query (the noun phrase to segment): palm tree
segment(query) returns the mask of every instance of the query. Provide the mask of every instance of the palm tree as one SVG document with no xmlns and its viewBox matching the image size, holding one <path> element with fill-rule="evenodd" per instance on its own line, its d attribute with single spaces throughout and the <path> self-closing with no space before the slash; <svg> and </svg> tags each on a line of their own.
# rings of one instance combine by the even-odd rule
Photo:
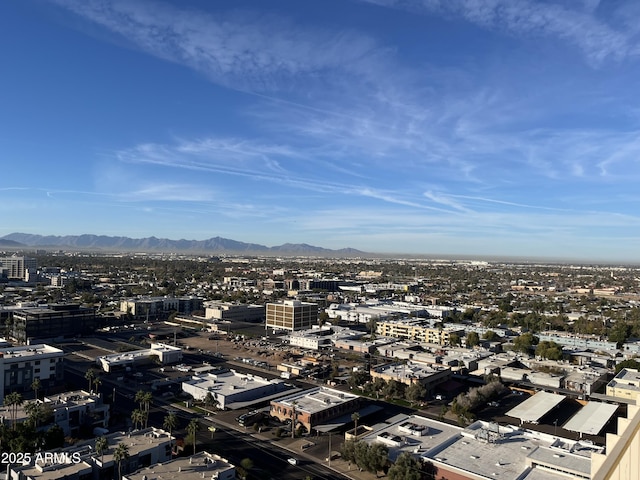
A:
<svg viewBox="0 0 640 480">
<path fill-rule="evenodd" d="M 174 412 L 170 412 L 164 417 L 163 426 L 164 429 L 169 431 L 169 435 L 171 438 L 172 434 L 172 430 L 176 428 L 178 424 L 178 420 L 177 416 Z"/>
<path fill-rule="evenodd" d="M 28 416 L 28 420 L 33 426 L 37 428 L 42 421 L 47 419 L 53 412 L 51 408 L 46 404 L 40 402 L 36 400 L 32 402 L 27 402 L 24 407 L 25 412 Z"/>
<path fill-rule="evenodd" d="M 138 429 L 138 425 L 142 426 L 144 424 L 145 420 L 145 415 L 143 411 L 139 409 L 134 409 L 131 413 L 131 419 L 135 429 Z"/>
<path fill-rule="evenodd" d="M 196 450 L 196 434 L 199 429 L 200 429 L 200 425 L 197 419 L 193 418 L 189 423 L 186 430 L 187 430 L 188 436 L 192 438 L 193 444 L 193 453 L 195 456 Z"/>
<path fill-rule="evenodd" d="M 10 409 L 12 420 L 12 428 L 15 429 L 17 416 L 17 410 L 24 402 L 21 394 L 17 392 L 11 392 L 10 394 L 6 395 L 4 401 L 4 405 L 12 407 Z"/>
<path fill-rule="evenodd" d="M 36 401 L 38 398 L 38 393 L 41 387 L 41 382 L 39 378 L 40 377 L 35 377 L 31 384 L 31 388 L 33 391 L 34 389 Z"/>
<path fill-rule="evenodd" d="M 143 390 L 139 390 L 135 396 L 135 401 L 139 403 L 140 409 L 144 415 L 144 427 L 147 428 L 148 416 L 149 414 L 150 404 L 153 398 L 152 392 L 146 392 Z"/>
<path fill-rule="evenodd" d="M 101 457 L 101 463 L 103 466 L 104 462 L 104 453 L 108 448 L 109 444 L 107 438 L 103 436 L 99 436 L 101 437 L 96 438 L 95 445 L 95 450 Z"/>
<path fill-rule="evenodd" d="M 96 376 L 92 381 L 94 389 L 95 389 L 96 393 L 98 393 L 98 389 L 102 382 L 101 378 L 98 376 Z"/>
<path fill-rule="evenodd" d="M 360 417 L 360 415 L 358 412 L 354 412 L 351 416 L 351 418 L 354 423 L 354 436 L 356 439 L 357 441 L 358 431 L 358 421 Z"/>
<path fill-rule="evenodd" d="M 96 370 L 92 368 L 91 368 L 87 370 L 85 374 L 85 378 L 88 382 L 89 387 L 88 387 L 90 392 L 91 391 L 93 382 L 97 374 Z"/>
<path fill-rule="evenodd" d="M 117 461 L 118 467 L 118 478 L 121 479 L 122 477 L 121 471 L 122 461 L 129 458 L 128 446 L 124 443 L 119 443 L 116 448 L 114 452 L 113 458 L 116 463 Z"/>
</svg>

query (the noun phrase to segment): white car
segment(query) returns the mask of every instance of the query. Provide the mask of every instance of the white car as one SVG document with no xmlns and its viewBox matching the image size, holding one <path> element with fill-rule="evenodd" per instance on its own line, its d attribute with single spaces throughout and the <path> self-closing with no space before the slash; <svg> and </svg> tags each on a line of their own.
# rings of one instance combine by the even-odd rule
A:
<svg viewBox="0 0 640 480">
<path fill-rule="evenodd" d="M 298 460 L 295 458 L 291 457 L 287 459 L 288 463 L 290 463 L 292 465 L 296 465 L 298 464 Z"/>
</svg>

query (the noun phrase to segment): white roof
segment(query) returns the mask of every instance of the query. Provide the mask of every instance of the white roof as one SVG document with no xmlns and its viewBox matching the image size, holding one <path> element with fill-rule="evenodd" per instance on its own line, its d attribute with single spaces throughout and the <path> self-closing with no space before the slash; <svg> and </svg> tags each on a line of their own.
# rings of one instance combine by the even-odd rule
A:
<svg viewBox="0 0 640 480">
<path fill-rule="evenodd" d="M 523 402 L 506 413 L 506 415 L 514 417 L 519 419 L 523 422 L 528 422 L 535 423 L 547 413 L 562 402 L 565 397 L 561 395 L 541 391 Z"/>
<path fill-rule="evenodd" d="M 600 402 L 589 402 L 563 426 L 566 430 L 595 435 L 599 434 L 609 420 L 617 410 L 618 405 L 609 404 Z"/>
</svg>

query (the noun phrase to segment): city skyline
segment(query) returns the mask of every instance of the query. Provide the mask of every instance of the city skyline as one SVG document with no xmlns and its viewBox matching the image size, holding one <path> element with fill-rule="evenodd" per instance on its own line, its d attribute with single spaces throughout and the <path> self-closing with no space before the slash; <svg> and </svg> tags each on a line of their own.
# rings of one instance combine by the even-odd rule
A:
<svg viewBox="0 0 640 480">
<path fill-rule="evenodd" d="M 639 4 L 629 1 L 613 5 L 587 0 L 581 2 L 386 0 L 279 2 L 238 1 L 190 2 L 54 0 L 0 4 L 0 36 L 6 48 L 0 82 L 0 147 L 5 171 L 0 186 L 1 237 L 16 231 L 44 235 L 101 235 L 204 240 L 215 236 L 270 246 L 301 242 L 330 249 L 353 248 L 367 252 L 429 255 L 508 256 L 630 262 L 640 261 L 640 197 L 635 186 L 640 175 L 640 104 L 636 96 L 640 54 Z"/>
</svg>

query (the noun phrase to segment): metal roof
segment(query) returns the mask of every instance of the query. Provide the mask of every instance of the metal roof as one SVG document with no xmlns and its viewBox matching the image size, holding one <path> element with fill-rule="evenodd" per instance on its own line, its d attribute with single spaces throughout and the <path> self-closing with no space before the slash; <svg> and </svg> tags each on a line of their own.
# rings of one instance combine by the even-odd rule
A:
<svg viewBox="0 0 640 480">
<path fill-rule="evenodd" d="M 562 402 L 565 398 L 565 396 L 541 391 L 523 402 L 506 413 L 506 415 L 517 418 L 524 422 L 536 423 L 547 413 Z"/>
<path fill-rule="evenodd" d="M 563 426 L 564 429 L 577 432 L 584 434 L 598 435 L 617 410 L 618 405 L 609 404 L 600 402 L 589 402 L 584 407 L 565 424 Z"/>
</svg>

